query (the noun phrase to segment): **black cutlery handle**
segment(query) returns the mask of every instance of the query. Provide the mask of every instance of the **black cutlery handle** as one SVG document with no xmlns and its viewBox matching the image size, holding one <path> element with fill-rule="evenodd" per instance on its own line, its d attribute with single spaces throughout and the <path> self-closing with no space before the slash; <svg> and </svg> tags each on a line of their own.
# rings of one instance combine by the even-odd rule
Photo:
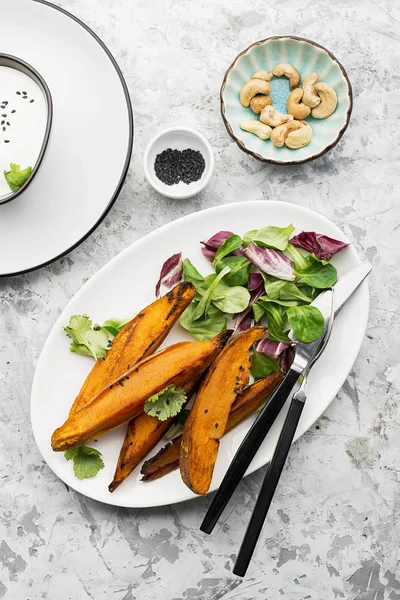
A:
<svg viewBox="0 0 400 600">
<path fill-rule="evenodd" d="M 237 451 L 211 504 L 199 529 L 208 534 L 212 531 L 238 484 L 244 475 L 247 469 L 290 394 L 299 377 L 299 372 L 290 369 L 282 382 L 272 395 L 269 400 L 248 432 Z"/>
<path fill-rule="evenodd" d="M 290 406 L 285 422 L 276 446 L 274 454 L 266 473 L 247 529 L 237 558 L 233 573 L 240 576 L 244 576 L 247 570 L 266 517 L 283 469 L 291 446 L 304 405 L 304 402 L 297 399 L 293 399 Z"/>
</svg>

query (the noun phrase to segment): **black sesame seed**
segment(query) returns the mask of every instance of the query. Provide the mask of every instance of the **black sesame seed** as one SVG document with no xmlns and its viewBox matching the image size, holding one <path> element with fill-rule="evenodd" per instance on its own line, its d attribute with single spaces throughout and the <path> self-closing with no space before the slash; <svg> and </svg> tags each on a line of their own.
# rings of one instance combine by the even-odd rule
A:
<svg viewBox="0 0 400 600">
<path fill-rule="evenodd" d="M 218 423 L 215 423 L 215 428 L 218 428 Z"/>
<path fill-rule="evenodd" d="M 1 122 L 1 125 L 4 125 L 5 123 L 5 122 L 3 119 Z"/>
<path fill-rule="evenodd" d="M 17 95 L 21 95 L 21 92 L 17 91 L 16 93 Z"/>
<path fill-rule="evenodd" d="M 11 111 L 12 114 L 16 112 L 15 108 L 14 110 Z"/>
<path fill-rule="evenodd" d="M 11 141 L 9 140 L 4 140 L 4 143 L 8 143 Z"/>
<path fill-rule="evenodd" d="M 2 129 L 4 133 L 6 131 L 6 127 L 3 126 Z"/>
<path fill-rule="evenodd" d="M 204 412 L 204 414 L 208 413 L 208 409 L 205 409 Z"/>
<path fill-rule="evenodd" d="M 168 399 L 166 399 L 166 404 L 169 405 L 170 404 L 170 400 Z"/>
<path fill-rule="evenodd" d="M 4 117 L 7 117 L 7 114 L 3 114 L 0 116 Z"/>
<path fill-rule="evenodd" d="M 174 185 L 181 181 L 187 184 L 197 181 L 201 178 L 205 168 L 205 162 L 203 157 L 199 151 L 195 151 L 191 149 L 186 149 L 182 151 L 183 152 L 169 148 L 157 155 L 155 160 L 154 167 L 157 178 L 167 185 Z"/>
<path fill-rule="evenodd" d="M 27 95 L 27 92 L 25 91 L 22 92 L 23 95 Z"/>
<path fill-rule="evenodd" d="M 100 326 L 99 325 L 95 325 L 93 328 L 94 331 L 98 331 L 100 330 Z"/>
<path fill-rule="evenodd" d="M 32 99 L 31 98 L 30 103 L 33 103 L 34 101 L 34 99 Z"/>
<path fill-rule="evenodd" d="M 7 124 L 6 122 L 7 126 L 10 126 L 10 124 L 7 120 Z"/>
</svg>

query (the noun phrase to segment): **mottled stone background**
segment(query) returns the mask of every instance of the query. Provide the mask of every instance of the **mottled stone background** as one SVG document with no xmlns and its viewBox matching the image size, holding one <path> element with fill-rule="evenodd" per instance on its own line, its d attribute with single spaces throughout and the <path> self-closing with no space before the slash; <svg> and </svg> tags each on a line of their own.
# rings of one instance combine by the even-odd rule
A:
<svg viewBox="0 0 400 600">
<path fill-rule="evenodd" d="M 128 82 L 136 117 L 136 143 L 128 178 L 118 201 L 97 231 L 69 256 L 36 273 L 0 281 L 1 478 L 0 597 L 8 599 L 223 600 L 311 599 L 400 600 L 400 540 L 399 319 L 399 112 L 400 10 L 394 1 L 363 0 L 269 0 L 197 0 L 62 0 L 60 4 L 88 23 L 114 53 Z M 196 210 L 239 200 L 285 200 L 318 210 L 341 226 L 361 254 L 373 263 L 370 321 L 361 353 L 343 389 L 326 413 L 293 448 L 248 576 L 243 580 L 232 575 L 232 567 L 264 470 L 243 480 L 226 515 L 212 537 L 205 537 L 198 528 L 210 500 L 206 498 L 161 509 L 123 510 L 98 504 L 66 489 L 42 461 L 32 438 L 29 416 L 30 387 L 37 359 L 50 329 L 65 304 L 91 275 L 128 245 L 160 225 Z M 219 114 L 218 91 L 224 72 L 239 51 L 265 36 L 290 33 L 314 39 L 329 48 L 343 63 L 353 84 L 354 110 L 349 128 L 340 144 L 325 157 L 305 166 L 281 168 L 266 166 L 243 154 L 225 133 Z M 178 123 L 196 127 L 210 139 L 216 154 L 216 172 L 207 190 L 194 200 L 179 203 L 159 197 L 145 182 L 141 161 L 145 145 L 160 128 Z"/>
</svg>

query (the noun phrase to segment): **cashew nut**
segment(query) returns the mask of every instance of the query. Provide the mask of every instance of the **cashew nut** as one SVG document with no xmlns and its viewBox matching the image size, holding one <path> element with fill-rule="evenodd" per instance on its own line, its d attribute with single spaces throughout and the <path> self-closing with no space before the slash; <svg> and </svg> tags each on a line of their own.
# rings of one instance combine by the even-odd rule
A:
<svg viewBox="0 0 400 600">
<path fill-rule="evenodd" d="M 270 137 L 272 130 L 269 126 L 259 121 L 253 120 L 249 120 L 241 123 L 239 127 L 243 130 L 256 135 L 260 138 L 264 140 L 268 139 Z"/>
<path fill-rule="evenodd" d="M 292 149 L 296 149 L 301 148 L 307 145 L 311 140 L 313 132 L 312 127 L 305 121 L 300 121 L 300 127 L 295 131 L 290 131 L 286 137 L 285 142 L 286 146 Z"/>
<path fill-rule="evenodd" d="M 250 107 L 252 111 L 256 114 L 260 114 L 260 113 L 265 106 L 273 104 L 272 103 L 272 99 L 267 95 L 257 94 L 250 102 Z"/>
<path fill-rule="evenodd" d="M 295 131 L 301 127 L 301 121 L 293 120 L 278 126 L 272 131 L 271 136 L 271 140 L 275 146 L 280 147 L 284 145 L 286 137 L 291 131 Z"/>
<path fill-rule="evenodd" d="M 314 87 L 319 78 L 318 74 L 314 72 L 310 74 L 304 79 L 302 87 L 303 91 L 303 96 L 302 100 L 304 104 L 305 104 L 311 108 L 313 108 L 319 105 L 322 99 L 314 92 Z"/>
<path fill-rule="evenodd" d="M 314 91 L 317 93 L 321 100 L 320 104 L 311 111 L 312 116 L 317 119 L 321 119 L 325 118 L 329 116 L 335 111 L 337 104 L 337 96 L 335 90 L 330 86 L 323 82 L 314 84 Z"/>
<path fill-rule="evenodd" d="M 279 112 L 272 106 L 266 106 L 261 112 L 260 117 L 261 121 L 266 124 L 272 127 L 276 127 L 286 122 L 293 120 L 293 115 L 283 114 Z"/>
<path fill-rule="evenodd" d="M 253 74 L 252 78 L 259 79 L 266 81 L 270 81 L 272 79 L 273 75 L 273 73 L 269 71 L 264 70 L 260 70 Z"/>
<path fill-rule="evenodd" d="M 303 96 L 303 90 L 300 88 L 295 88 L 290 94 L 288 98 L 287 105 L 288 112 L 296 119 L 300 120 L 304 119 L 309 115 L 311 111 L 310 107 L 306 106 L 301 100 Z"/>
<path fill-rule="evenodd" d="M 242 88 L 240 94 L 240 102 L 244 107 L 248 107 L 252 98 L 258 94 L 264 94 L 268 95 L 271 90 L 271 86 L 268 82 L 258 79 L 250 79 Z"/>
<path fill-rule="evenodd" d="M 290 83 L 290 87 L 291 89 L 295 88 L 299 85 L 300 81 L 300 75 L 298 71 L 291 65 L 282 63 L 275 66 L 273 70 L 273 75 L 280 77 L 283 75 L 289 79 Z"/>
</svg>

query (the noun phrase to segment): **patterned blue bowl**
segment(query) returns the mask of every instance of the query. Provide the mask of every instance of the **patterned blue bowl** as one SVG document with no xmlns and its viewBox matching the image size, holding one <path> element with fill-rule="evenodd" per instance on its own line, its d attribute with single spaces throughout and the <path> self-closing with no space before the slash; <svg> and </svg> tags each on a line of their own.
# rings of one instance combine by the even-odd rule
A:
<svg viewBox="0 0 400 600">
<path fill-rule="evenodd" d="M 276 164 L 297 164 L 310 161 L 324 154 L 338 143 L 348 125 L 352 108 L 352 88 L 345 70 L 336 58 L 327 50 L 313 41 L 291 36 L 279 36 L 256 42 L 239 54 L 227 71 L 221 89 L 221 113 L 228 132 L 242 150 L 250 154 L 259 160 Z M 270 140 L 262 140 L 255 135 L 241 130 L 240 123 L 246 120 L 259 118 L 249 108 L 245 108 L 240 104 L 239 97 L 241 88 L 257 70 L 272 70 L 278 63 L 289 63 L 299 71 L 302 81 L 310 72 L 318 72 L 320 82 L 325 82 L 335 89 L 338 99 L 337 107 L 333 114 L 325 119 L 315 119 L 310 116 L 306 119 L 313 128 L 313 135 L 310 144 L 299 149 L 291 149 L 285 146 L 280 148 L 273 145 Z M 289 81 L 286 77 L 274 77 L 270 82 L 272 89 L 270 96 L 273 101 L 273 106 L 280 112 L 287 113 L 286 102 L 290 92 Z"/>
</svg>

